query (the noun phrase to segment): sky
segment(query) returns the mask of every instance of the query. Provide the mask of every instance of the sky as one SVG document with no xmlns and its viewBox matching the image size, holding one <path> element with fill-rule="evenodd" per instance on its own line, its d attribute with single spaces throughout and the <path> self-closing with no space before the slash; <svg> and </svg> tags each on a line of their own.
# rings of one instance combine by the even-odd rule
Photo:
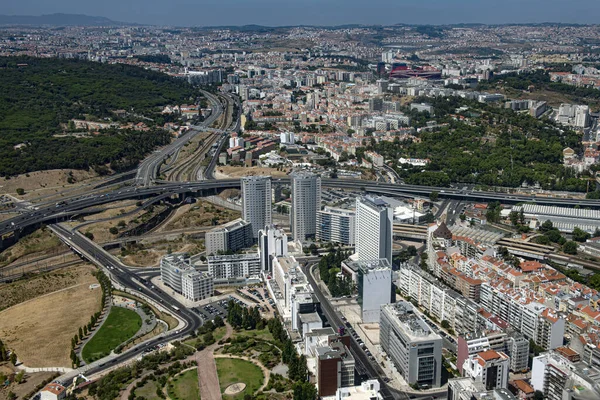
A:
<svg viewBox="0 0 600 400">
<path fill-rule="evenodd" d="M 485 23 L 490 24 L 552 22 L 573 23 L 598 23 L 600 0 L 385 0 L 95 0 L 1 0 L 0 15 L 38 15 L 56 13 L 67 13 L 106 17 L 116 21 L 155 25 L 192 26 L 242 25 L 255 24 L 270 26 L 301 25 L 317 25 L 328 26 L 348 24 L 371 24 L 386 25 L 400 23 L 421 24 Z"/>
</svg>

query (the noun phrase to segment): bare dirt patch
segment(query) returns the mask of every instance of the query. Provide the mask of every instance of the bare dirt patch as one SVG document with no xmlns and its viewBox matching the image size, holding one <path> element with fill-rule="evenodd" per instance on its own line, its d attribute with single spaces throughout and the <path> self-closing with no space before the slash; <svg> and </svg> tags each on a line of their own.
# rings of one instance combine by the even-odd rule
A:
<svg viewBox="0 0 600 400">
<path fill-rule="evenodd" d="M 20 280 L 13 283 L 0 285 L 0 310 L 2 310 L 41 296 L 51 293 L 55 291 L 80 284 L 86 282 L 90 279 L 95 279 L 92 275 L 93 267 L 89 265 L 70 267 L 43 274 L 27 280 Z"/>
<path fill-rule="evenodd" d="M 184 235 L 176 239 L 160 241 L 149 243 L 139 243 L 135 245 L 127 246 L 124 251 L 122 250 L 119 258 L 127 265 L 135 267 L 145 267 L 158 266 L 161 258 L 170 253 L 187 252 L 191 254 L 196 254 L 204 250 L 204 240 L 193 239 L 186 235 Z"/>
<path fill-rule="evenodd" d="M 8 400 L 8 393 L 12 391 L 16 396 L 17 399 L 23 399 L 35 389 L 39 385 L 46 381 L 51 379 L 58 375 L 58 373 L 52 372 L 42 372 L 38 373 L 26 373 L 23 380 L 20 384 L 13 382 L 7 387 L 0 391 L 0 400 Z M 19 373 L 17 369 L 7 363 L 0 364 L 0 373 L 8 376 L 15 373 Z"/>
<path fill-rule="evenodd" d="M 67 249 L 67 247 L 48 229 L 42 228 L 21 239 L 14 245 L 0 253 L 0 266 L 5 266 L 18 260 L 22 261 L 26 256 L 33 255 L 37 256 L 57 254 Z"/>
<path fill-rule="evenodd" d="M 71 338 L 77 333 L 79 328 L 88 322 L 91 314 L 99 310 L 101 303 L 101 288 L 90 289 L 90 285 L 98 282 L 92 274 L 93 267 L 81 267 L 72 272 L 76 280 L 75 285 L 41 296 L 6 309 L 0 313 L 0 336 L 10 349 L 14 349 L 21 361 L 29 367 L 50 367 L 55 366 L 70 367 L 70 350 Z M 57 286 L 50 286 L 55 291 Z"/>
<path fill-rule="evenodd" d="M 102 221 L 81 227 L 80 232 L 85 233 L 89 232 L 93 234 L 94 241 L 100 243 L 107 242 L 115 239 L 119 235 L 110 233 L 111 227 L 116 227 L 119 232 L 129 229 L 143 222 L 162 210 L 162 206 L 153 208 L 154 211 L 145 210 L 141 210 L 129 215 L 123 215 L 123 218 L 116 218 L 106 221 Z M 107 210 L 92 217 L 87 217 L 91 220 L 96 220 L 104 218 L 108 218 L 117 217 L 122 214 L 132 211 L 137 207 L 134 205 L 123 206 L 115 209 Z"/>
<path fill-rule="evenodd" d="M 227 395 L 235 395 L 241 392 L 246 388 L 246 384 L 244 383 L 235 383 L 230 385 L 225 389 L 224 394 Z"/>
<path fill-rule="evenodd" d="M 97 174 L 91 171 L 73 170 L 64 169 L 60 170 L 36 171 L 21 175 L 9 179 L 5 178 L 0 178 L 0 192 L 11 194 L 23 199 L 28 199 L 39 196 L 52 194 L 78 185 L 84 183 L 90 183 L 94 180 L 99 180 Z M 17 188 L 21 188 L 25 190 L 25 194 L 21 196 L 17 196 L 16 192 Z"/>
<path fill-rule="evenodd" d="M 262 167 L 248 167 L 226 166 L 218 166 L 215 171 L 217 178 L 224 177 L 236 178 L 246 176 L 272 176 L 278 178 L 287 176 L 288 173 L 291 172 L 291 168 L 283 168 L 281 171 L 276 168 Z"/>
<path fill-rule="evenodd" d="M 198 201 L 197 203 L 181 206 L 177 212 L 165 226 L 163 231 L 175 230 L 193 227 L 216 226 L 233 220 L 241 217 L 241 213 L 237 211 L 232 210 L 212 204 L 208 202 Z"/>
</svg>

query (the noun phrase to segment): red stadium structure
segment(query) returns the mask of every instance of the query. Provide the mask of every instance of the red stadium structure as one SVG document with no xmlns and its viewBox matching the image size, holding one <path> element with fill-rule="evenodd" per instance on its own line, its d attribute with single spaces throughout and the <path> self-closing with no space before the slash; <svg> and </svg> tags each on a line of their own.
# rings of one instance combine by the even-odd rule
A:
<svg viewBox="0 0 600 400">
<path fill-rule="evenodd" d="M 428 79 L 437 79 L 441 78 L 441 71 L 431 66 L 426 65 L 424 66 L 412 66 L 405 62 L 393 62 L 390 74 L 390 78 L 406 79 L 413 77 L 420 77 Z"/>
</svg>

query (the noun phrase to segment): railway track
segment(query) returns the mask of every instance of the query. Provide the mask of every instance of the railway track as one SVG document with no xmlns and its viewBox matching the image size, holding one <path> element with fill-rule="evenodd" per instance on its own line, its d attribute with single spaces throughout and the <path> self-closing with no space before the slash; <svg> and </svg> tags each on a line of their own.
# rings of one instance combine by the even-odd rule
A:
<svg viewBox="0 0 600 400">
<path fill-rule="evenodd" d="M 213 133 L 204 140 L 202 144 L 189 156 L 178 164 L 176 158 L 171 162 L 169 168 L 164 172 L 169 172 L 165 180 L 172 181 L 193 181 L 198 180 L 199 173 L 203 167 L 203 162 L 214 144 L 218 141 L 221 135 L 217 133 Z M 233 103 L 224 97 L 219 96 L 219 100 L 223 105 L 225 111 L 214 124 L 214 128 L 221 130 L 226 130 L 232 124 L 233 114 Z"/>
</svg>

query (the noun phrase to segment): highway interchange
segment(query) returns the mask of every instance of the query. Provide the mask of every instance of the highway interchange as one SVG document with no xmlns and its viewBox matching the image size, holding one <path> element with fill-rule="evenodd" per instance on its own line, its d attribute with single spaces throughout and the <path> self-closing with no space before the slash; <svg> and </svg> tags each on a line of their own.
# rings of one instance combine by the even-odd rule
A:
<svg viewBox="0 0 600 400">
<path fill-rule="evenodd" d="M 161 166 L 167 158 L 175 154 L 198 133 L 204 130 L 215 130 L 210 127 L 223 112 L 224 108 L 217 96 L 203 91 L 211 104 L 213 112 L 202 124 L 146 158 L 139 166 L 134 178 L 119 183 L 107 182 L 107 186 L 91 190 L 85 195 L 65 196 L 60 202 L 47 202 L 20 209 L 21 214 L 0 223 L 0 235 L 5 236 L 14 232 L 16 237 L 42 224 L 51 224 L 51 229 L 76 252 L 108 273 L 116 284 L 134 291 L 158 304 L 162 303 L 167 308 L 173 305 L 178 308 L 176 315 L 185 322 L 185 327 L 154 338 L 120 355 L 112 357 L 109 361 L 91 365 L 84 371 L 88 375 L 98 373 L 139 356 L 147 348 L 183 337 L 198 329 L 202 323 L 198 315 L 187 309 L 158 288 L 150 290 L 142 285 L 135 274 L 102 248 L 79 233 L 55 223 L 74 215 L 90 212 L 97 206 L 122 200 L 135 199 L 149 199 L 149 203 L 176 196 L 199 196 L 226 188 L 240 188 L 240 179 L 213 180 L 212 173 L 220 151 L 215 151 L 212 160 L 202 175 L 205 180 L 190 182 L 163 182 L 157 180 Z M 433 187 L 357 180 L 335 179 L 322 179 L 322 186 L 364 191 L 389 196 L 416 196 L 428 197 L 432 191 L 437 191 L 444 202 L 450 202 L 453 208 L 458 208 L 461 202 L 498 200 L 504 203 L 536 202 L 540 204 L 588 207 L 600 210 L 600 201 L 513 195 L 461 189 Z M 351 351 L 356 360 L 358 370 L 370 378 L 379 378 L 383 386 L 382 393 L 386 399 L 404 399 L 409 397 L 406 393 L 391 390 L 383 381 L 385 377 L 380 367 L 370 361 L 357 343 L 353 339 Z M 305 273 L 313 286 L 320 301 L 325 315 L 332 327 L 341 326 L 342 322 L 318 287 L 306 266 Z M 224 144 L 230 132 L 239 130 L 240 119 L 237 114 L 232 127 L 222 131 L 218 143 L 218 149 Z M 289 185 L 290 178 L 273 179 L 273 184 Z M 238 101 L 230 96 L 224 97 L 225 102 Z M 432 394 L 423 394 L 416 397 L 428 397 Z"/>
</svg>

